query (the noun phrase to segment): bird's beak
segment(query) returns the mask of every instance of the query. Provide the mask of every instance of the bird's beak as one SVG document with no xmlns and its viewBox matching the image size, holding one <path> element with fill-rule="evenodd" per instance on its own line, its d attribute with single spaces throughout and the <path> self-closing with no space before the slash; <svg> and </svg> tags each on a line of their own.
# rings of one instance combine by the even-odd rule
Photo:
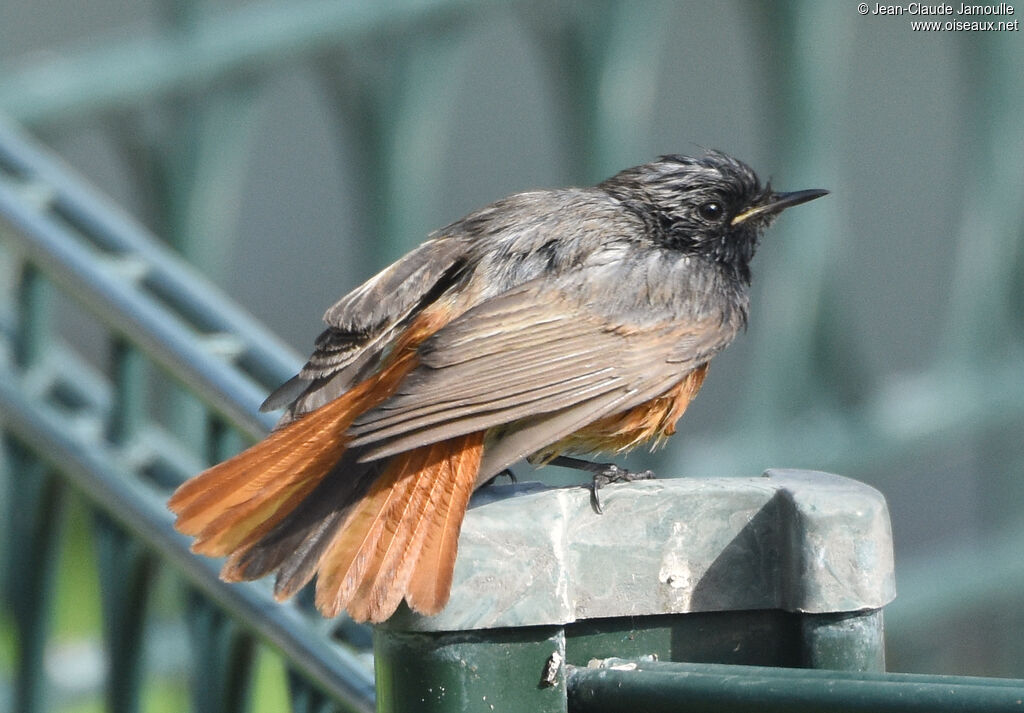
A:
<svg viewBox="0 0 1024 713">
<path fill-rule="evenodd" d="M 819 189 L 810 189 L 801 191 L 772 194 L 768 202 L 750 208 L 736 215 L 731 221 L 731 225 L 735 226 L 755 216 L 769 214 L 774 214 L 780 212 L 786 208 L 804 203 L 828 194 L 829 190 Z"/>
</svg>

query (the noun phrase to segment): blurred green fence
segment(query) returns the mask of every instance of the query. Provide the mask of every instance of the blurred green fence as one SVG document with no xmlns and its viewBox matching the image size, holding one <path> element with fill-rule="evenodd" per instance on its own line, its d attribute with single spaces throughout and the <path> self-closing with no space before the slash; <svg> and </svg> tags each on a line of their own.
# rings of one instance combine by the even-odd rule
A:
<svg viewBox="0 0 1024 713">
<path fill-rule="evenodd" d="M 93 656 L 118 676 L 107 689 L 112 711 L 135 711 L 145 688 L 162 679 L 161 666 L 193 661 L 195 710 L 243 710 L 250 704 L 246 685 L 269 686 L 254 632 L 285 654 L 293 709 L 315 711 L 335 699 L 356 710 L 372 705 L 365 631 L 320 621 L 305 604 L 272 607 L 261 585 L 220 587 L 209 564 L 182 556 L 161 501 L 173 484 L 268 428 L 254 407 L 300 360 L 109 204 L 91 193 L 7 122 L 0 135 L 0 417 L 4 431 L 2 564 L 10 654 L 0 651 L 18 711 L 33 712 L 57 673 L 43 664 L 52 652 L 55 597 L 70 587 L 59 561 L 96 556 L 95 602 L 107 657 Z M 229 235 L 254 138 L 247 129 L 271 74 L 291 64 L 312 67 L 339 122 L 357 137 L 347 170 L 361 178 L 360 197 L 376 240 L 358 247 L 365 267 L 400 254 L 405 240 L 432 227 L 421 220 L 442 177 L 444 130 L 458 108 L 448 77 L 465 61 L 465 40 L 496 12 L 512 12 L 535 40 L 550 87 L 562 161 L 579 181 L 595 180 L 631 163 L 659 105 L 647 100 L 649 68 L 672 46 L 672 2 L 476 2 L 444 0 L 254 3 L 219 9 L 200 2 L 166 0 L 157 30 L 51 62 L 44 59 L 0 78 L 0 111 L 44 137 L 90 122 L 109 128 L 150 225 L 188 261 L 216 276 L 225 274 Z M 713 462 L 717 472 L 745 473 L 800 449 L 806 464 L 847 474 L 898 466 L 967 433 L 1003 456 L 1000 468 L 981 486 L 997 547 L 949 553 L 941 562 L 903 563 L 889 628 L 907 652 L 929 648 L 936 628 L 970 628 L 979 612 L 995 611 L 983 654 L 997 669 L 1023 673 L 1020 637 L 1024 528 L 1019 517 L 1024 453 L 1011 447 L 1024 416 L 1021 306 L 1024 84 L 1018 78 L 1024 55 L 1019 37 L 1008 33 L 959 46 L 967 77 L 963 113 L 972 128 L 971 163 L 963 167 L 963 207 L 942 340 L 921 371 L 878 384 L 858 366 L 858 346 L 843 329 L 844 311 L 838 287 L 829 280 L 829 250 L 853 238 L 835 202 L 824 204 L 786 236 L 778 257 L 758 278 L 779 288 L 774 311 L 758 314 L 751 367 L 763 387 L 744 398 L 734 429 L 696 447 L 696 462 Z M 764 112 L 778 139 L 775 168 L 827 184 L 838 173 L 833 150 L 855 14 L 816 2 L 744 3 L 773 91 Z M 166 625 L 186 653 L 139 653 L 149 629 Z M 92 700 L 70 687 L 61 706 Z M 809 406 L 798 414 L 779 405 L 796 401 Z M 243 628 L 222 613 L 226 609 L 245 619 Z M 175 578 L 162 572 L 164 562 L 175 562 Z M 96 551 L 71 544 L 84 536 Z"/>
<path fill-rule="evenodd" d="M 0 407 L 4 428 L 4 601 L 13 623 L 18 658 L 11 696 L 14 710 L 30 713 L 46 708 L 47 670 L 45 659 L 65 505 L 70 493 L 81 493 L 89 501 L 98 568 L 102 632 L 108 670 L 106 693 L 109 711 L 140 711 L 147 631 L 157 573 L 169 563 L 186 579 L 178 613 L 187 624 L 187 659 L 191 662 L 193 710 L 202 711 L 249 710 L 248 691 L 255 650 L 254 632 L 287 656 L 293 711 L 315 711 L 337 698 L 349 710 L 372 710 L 372 674 L 363 656 L 370 642 L 363 628 L 326 622 L 304 602 L 278 606 L 266 587 L 256 584 L 228 588 L 217 580 L 217 563 L 189 555 L 186 540 L 174 532 L 164 503 L 174 486 L 203 466 L 238 449 L 241 439 L 262 435 L 272 423 L 256 411 L 266 389 L 294 372 L 300 361 L 201 278 L 7 124 L 0 127 L 0 243 L 12 300 L 6 304 L 0 365 Z M 182 439 L 155 417 L 149 375 L 157 369 L 203 399 L 187 417 L 198 421 L 202 437 Z M 88 309 L 101 320 L 106 336 L 104 369 L 98 370 L 80 357 L 53 328 L 68 299 Z"/>
</svg>

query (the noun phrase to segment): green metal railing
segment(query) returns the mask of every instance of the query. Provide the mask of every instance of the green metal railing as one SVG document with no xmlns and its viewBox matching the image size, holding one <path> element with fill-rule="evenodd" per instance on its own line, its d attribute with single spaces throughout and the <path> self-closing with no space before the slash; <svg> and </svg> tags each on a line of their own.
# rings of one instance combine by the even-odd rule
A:
<svg viewBox="0 0 1024 713">
<path fill-rule="evenodd" d="M 300 366 L 297 358 L 173 255 L 63 169 L 9 123 L 0 126 L 0 243 L 13 298 L 3 326 L 5 353 L 0 363 L 0 411 L 5 432 L 5 483 L 9 484 L 6 543 L 20 543 L 7 549 L 5 597 L 16 624 L 20 656 L 13 709 L 27 713 L 43 709 L 43 651 L 65 480 L 94 504 L 101 581 L 104 633 L 110 663 L 108 698 L 111 711 L 138 711 L 141 648 L 154 570 L 162 563 L 173 563 L 199 595 L 187 598 L 191 658 L 197 675 L 194 702 L 196 711 L 246 710 L 245 683 L 252 661 L 254 632 L 285 654 L 293 671 L 293 708 L 317 711 L 324 690 L 349 710 L 372 709 L 372 675 L 356 647 L 343 645 L 331 635 L 335 626 L 302 604 L 278 605 L 259 583 L 227 588 L 217 579 L 217 563 L 190 555 L 186 540 L 174 532 L 164 503 L 172 487 L 207 463 L 266 430 L 273 421 L 257 412 L 264 391 Z M 210 402 L 204 413 L 206 437 L 199 443 L 183 441 L 154 419 L 145 403 L 145 371 L 155 366 Z M 109 354 L 106 374 L 91 368 L 53 331 L 60 299 L 69 295 L 105 322 Z M 367 635 L 354 626 L 345 637 L 367 645 Z"/>
<path fill-rule="evenodd" d="M 698 713 L 729 710 L 738 713 L 808 713 L 822 711 L 837 713 L 940 713 L 971 710 L 991 713 L 1021 711 L 1024 682 L 999 679 L 925 675 L 872 673 L 713 664 L 670 663 L 645 660 L 605 659 L 585 668 L 573 668 L 567 675 L 568 696 L 570 708 L 596 713 L 638 710 L 653 713 Z"/>
</svg>

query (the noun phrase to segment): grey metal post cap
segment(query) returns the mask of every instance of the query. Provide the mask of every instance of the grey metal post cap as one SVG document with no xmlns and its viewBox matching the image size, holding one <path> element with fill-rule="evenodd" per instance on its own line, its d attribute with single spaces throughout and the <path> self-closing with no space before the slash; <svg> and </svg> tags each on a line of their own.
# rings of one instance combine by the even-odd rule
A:
<svg viewBox="0 0 1024 713">
<path fill-rule="evenodd" d="M 586 487 L 550 488 L 536 482 L 485 488 L 474 497 L 462 529 L 451 600 L 436 617 L 421 617 L 402 607 L 386 626 L 407 631 L 458 631 L 489 628 L 564 624 L 583 619 L 736 610 L 772 609 L 811 613 L 853 612 L 881 608 L 895 597 L 890 521 L 884 497 L 875 489 L 851 479 L 815 471 L 769 470 L 762 477 L 663 479 L 607 486 L 600 491 L 604 515 L 593 512 Z"/>
</svg>

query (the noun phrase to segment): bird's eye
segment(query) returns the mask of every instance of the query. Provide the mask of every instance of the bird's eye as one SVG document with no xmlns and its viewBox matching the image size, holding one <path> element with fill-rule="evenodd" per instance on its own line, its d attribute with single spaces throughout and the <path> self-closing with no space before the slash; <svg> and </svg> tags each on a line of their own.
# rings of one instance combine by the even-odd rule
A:
<svg viewBox="0 0 1024 713">
<path fill-rule="evenodd" d="M 710 201 L 700 205 L 698 208 L 698 212 L 701 217 L 708 221 L 718 221 L 724 215 L 724 208 L 722 204 L 716 201 Z"/>
</svg>

